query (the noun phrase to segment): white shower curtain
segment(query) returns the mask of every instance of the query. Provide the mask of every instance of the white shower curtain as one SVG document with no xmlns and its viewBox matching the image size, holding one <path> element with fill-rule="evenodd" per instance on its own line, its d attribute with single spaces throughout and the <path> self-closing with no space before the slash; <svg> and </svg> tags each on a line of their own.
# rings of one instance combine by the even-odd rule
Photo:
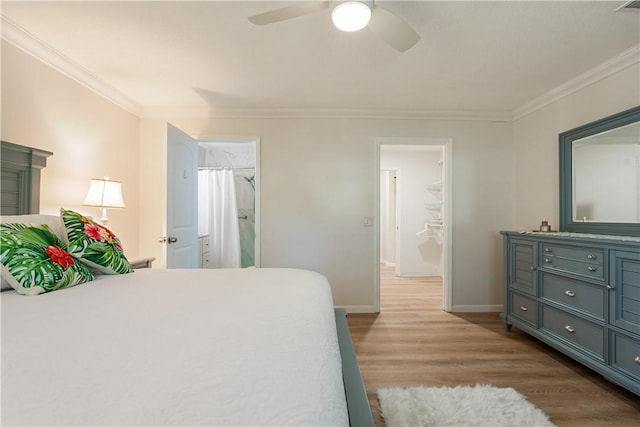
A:
<svg viewBox="0 0 640 427">
<path fill-rule="evenodd" d="M 232 169 L 223 169 L 221 170 L 202 170 L 198 172 L 199 210 L 199 234 L 209 236 L 209 260 L 212 268 L 238 268 L 241 264 L 241 255 L 237 204 L 236 199 L 234 178 Z"/>
</svg>

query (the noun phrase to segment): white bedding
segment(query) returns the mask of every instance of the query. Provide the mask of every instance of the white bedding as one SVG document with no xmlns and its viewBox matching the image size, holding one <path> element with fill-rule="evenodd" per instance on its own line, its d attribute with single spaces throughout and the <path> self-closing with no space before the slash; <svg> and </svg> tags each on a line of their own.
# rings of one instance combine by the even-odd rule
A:
<svg viewBox="0 0 640 427">
<path fill-rule="evenodd" d="M 2 319 L 2 425 L 349 425 L 331 294 L 327 279 L 309 271 L 285 269 L 175 270 L 143 269 L 123 276 L 98 276 L 95 282 L 33 297 L 22 296 L 12 291 L 1 293 Z"/>
</svg>

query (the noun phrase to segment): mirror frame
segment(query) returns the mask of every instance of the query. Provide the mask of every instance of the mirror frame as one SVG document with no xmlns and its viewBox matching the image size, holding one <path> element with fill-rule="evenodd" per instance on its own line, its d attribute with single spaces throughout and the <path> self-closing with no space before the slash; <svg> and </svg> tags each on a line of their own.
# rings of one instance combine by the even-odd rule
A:
<svg viewBox="0 0 640 427">
<path fill-rule="evenodd" d="M 559 172 L 560 220 L 559 231 L 585 233 L 633 236 L 640 236 L 640 223 L 585 222 L 578 222 L 573 220 L 573 199 L 572 142 L 578 140 L 640 121 L 640 106 L 638 106 L 559 134 Z"/>
</svg>

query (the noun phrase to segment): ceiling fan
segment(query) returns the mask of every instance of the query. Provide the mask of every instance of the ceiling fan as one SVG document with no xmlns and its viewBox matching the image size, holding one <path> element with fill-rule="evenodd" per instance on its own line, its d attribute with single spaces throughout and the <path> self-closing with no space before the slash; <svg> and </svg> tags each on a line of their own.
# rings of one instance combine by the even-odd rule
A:
<svg viewBox="0 0 640 427">
<path fill-rule="evenodd" d="M 384 8 L 375 4 L 373 0 L 356 0 L 352 1 L 336 0 L 326 0 L 300 3 L 249 17 L 249 21 L 257 25 L 264 25 L 299 17 L 316 12 L 331 10 L 332 19 L 336 27 L 344 31 L 358 31 L 366 26 L 379 36 L 392 47 L 400 52 L 404 52 L 416 44 L 420 39 L 420 35 L 401 18 Z"/>
</svg>

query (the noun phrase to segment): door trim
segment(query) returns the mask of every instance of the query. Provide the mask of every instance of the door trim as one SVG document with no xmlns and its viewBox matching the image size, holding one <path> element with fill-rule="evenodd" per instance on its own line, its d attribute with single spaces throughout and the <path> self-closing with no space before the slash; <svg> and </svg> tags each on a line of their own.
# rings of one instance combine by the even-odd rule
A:
<svg viewBox="0 0 640 427">
<path fill-rule="evenodd" d="M 401 230 L 403 229 L 402 220 L 402 204 L 400 203 L 401 199 L 403 181 L 402 180 L 402 169 L 395 169 L 396 177 L 396 194 L 394 210 L 395 208 L 395 223 L 396 229 L 394 233 L 395 259 L 395 266 L 394 268 L 396 275 L 402 276 L 404 273 L 401 268 L 402 266 L 402 259 Z"/>
<path fill-rule="evenodd" d="M 444 221 L 443 245 L 444 249 L 443 272 L 443 310 L 450 313 L 452 309 L 452 261 L 453 247 L 452 230 L 453 226 L 452 203 L 453 190 L 452 179 L 453 175 L 452 166 L 453 161 L 452 152 L 453 139 L 449 138 L 427 138 L 405 137 L 380 137 L 375 139 L 375 176 L 376 188 L 374 197 L 376 217 L 375 224 L 380 224 L 381 213 L 380 208 L 380 187 L 381 145 L 435 145 L 442 146 L 444 150 L 443 158 L 444 162 L 445 185 L 443 189 L 444 205 L 443 217 Z M 375 256 L 374 269 L 374 306 L 376 312 L 380 312 L 380 227 L 376 226 L 374 230 L 374 252 Z"/>
</svg>

